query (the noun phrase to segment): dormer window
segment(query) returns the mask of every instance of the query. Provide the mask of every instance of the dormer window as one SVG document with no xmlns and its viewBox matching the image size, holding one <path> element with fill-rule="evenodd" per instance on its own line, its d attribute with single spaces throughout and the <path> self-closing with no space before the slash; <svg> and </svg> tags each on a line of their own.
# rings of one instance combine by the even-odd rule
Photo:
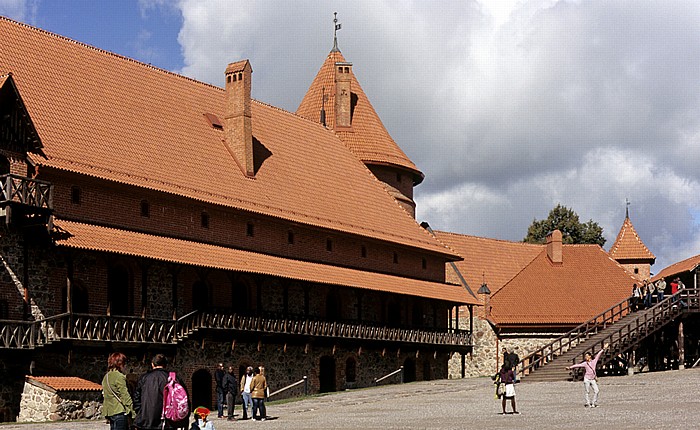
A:
<svg viewBox="0 0 700 430">
<path fill-rule="evenodd" d="M 147 200 L 142 200 L 140 204 L 140 212 L 142 217 L 150 217 L 150 205 Z"/>
<path fill-rule="evenodd" d="M 75 186 L 71 187 L 71 203 L 76 205 L 80 205 L 81 203 L 81 190 L 78 186 Z"/>
</svg>

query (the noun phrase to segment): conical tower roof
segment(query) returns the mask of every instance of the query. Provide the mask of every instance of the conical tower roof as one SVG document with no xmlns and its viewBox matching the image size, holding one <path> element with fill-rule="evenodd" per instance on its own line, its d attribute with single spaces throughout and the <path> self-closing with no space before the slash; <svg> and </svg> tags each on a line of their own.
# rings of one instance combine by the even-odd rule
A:
<svg viewBox="0 0 700 430">
<path fill-rule="evenodd" d="M 609 255 L 614 259 L 618 261 L 626 260 L 649 261 L 652 265 L 655 260 L 655 256 L 645 245 L 640 238 L 628 216 L 627 215 L 614 243 L 609 251 Z"/>
<path fill-rule="evenodd" d="M 413 174 L 414 185 L 423 181 L 424 176 L 416 166 L 397 145 L 387 131 L 361 87 L 353 72 L 351 78 L 351 90 L 357 101 L 352 112 L 352 130 L 336 130 L 336 134 L 355 155 L 366 164 L 371 164 L 395 166 L 408 170 Z M 335 45 L 333 49 L 329 54 L 309 88 L 298 108 L 296 114 L 316 122 L 321 122 L 321 109 L 325 110 L 327 127 L 335 130 L 335 64 L 347 62 Z"/>
</svg>

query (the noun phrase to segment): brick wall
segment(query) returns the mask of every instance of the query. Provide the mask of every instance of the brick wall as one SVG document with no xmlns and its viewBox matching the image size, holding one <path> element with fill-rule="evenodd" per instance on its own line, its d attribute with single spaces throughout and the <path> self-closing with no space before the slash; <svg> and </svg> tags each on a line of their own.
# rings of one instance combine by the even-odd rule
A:
<svg viewBox="0 0 700 430">
<path fill-rule="evenodd" d="M 444 260 L 440 257 L 403 247 L 385 244 L 381 241 L 314 228 L 269 217 L 258 215 L 153 191 L 121 185 L 73 174 L 45 169 L 42 173 L 42 179 L 54 182 L 54 203 L 57 217 L 114 226 L 255 251 L 285 257 L 351 267 L 440 282 L 444 281 Z M 71 203 L 71 190 L 74 186 L 80 188 L 80 204 Z M 141 203 L 146 200 L 150 208 L 148 217 L 141 216 Z M 209 228 L 202 227 L 201 216 L 204 211 L 209 217 Z M 332 251 L 327 250 L 327 240 L 333 241 Z M 252 225 L 253 235 L 248 236 L 248 224 Z M 367 257 L 362 257 L 361 250 L 364 245 Z M 293 244 L 289 243 L 289 232 L 293 234 Z M 398 263 L 394 263 L 394 253 L 398 254 Z M 426 263 L 423 269 L 423 258 Z"/>
</svg>

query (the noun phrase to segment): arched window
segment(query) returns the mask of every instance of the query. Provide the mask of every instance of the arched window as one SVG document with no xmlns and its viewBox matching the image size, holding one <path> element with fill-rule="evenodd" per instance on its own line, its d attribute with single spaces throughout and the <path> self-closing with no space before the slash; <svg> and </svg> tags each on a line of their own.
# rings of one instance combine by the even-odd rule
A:
<svg viewBox="0 0 700 430">
<path fill-rule="evenodd" d="M 81 281 L 75 281 L 72 283 L 71 300 L 71 308 L 73 313 L 89 313 L 89 303 L 88 290 Z M 62 312 L 67 312 L 67 286 L 63 286 L 61 307 Z"/>
<path fill-rule="evenodd" d="M 202 281 L 196 281 L 192 287 L 192 308 L 200 311 L 204 311 L 208 310 L 209 306 L 209 288 L 206 282 Z"/>
<path fill-rule="evenodd" d="M 345 373 L 346 377 L 346 383 L 355 383 L 356 381 L 356 372 L 357 364 L 356 360 L 352 357 L 349 357 L 346 361 L 346 369 Z"/>
<path fill-rule="evenodd" d="M 130 315 L 130 294 L 131 278 L 127 269 L 122 266 L 112 266 L 108 272 L 108 299 L 112 316 L 113 315 Z"/>
</svg>

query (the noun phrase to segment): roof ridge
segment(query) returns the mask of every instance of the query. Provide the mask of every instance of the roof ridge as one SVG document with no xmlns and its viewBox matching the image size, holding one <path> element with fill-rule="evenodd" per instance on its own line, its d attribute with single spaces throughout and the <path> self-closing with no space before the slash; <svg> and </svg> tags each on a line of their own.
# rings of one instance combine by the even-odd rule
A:
<svg viewBox="0 0 700 430">
<path fill-rule="evenodd" d="M 115 57 L 123 61 L 134 63 L 143 67 L 149 69 L 179 78 L 208 87 L 224 90 L 221 87 L 208 83 L 174 72 L 135 59 L 85 43 L 47 30 L 14 20 L 5 16 L 0 15 L 0 21 L 6 21 L 10 23 L 58 39 L 104 54 Z"/>
<path fill-rule="evenodd" d="M 521 267 L 519 271 L 518 271 L 505 282 L 502 287 L 492 294 L 491 298 L 497 295 L 501 292 L 508 287 L 508 285 L 526 269 L 532 265 L 534 261 L 542 255 L 548 251 L 546 249 L 542 249 L 539 253 L 532 258 L 529 262 Z"/>
<path fill-rule="evenodd" d="M 503 242 L 513 244 L 518 244 L 526 246 L 541 247 L 546 244 L 539 244 L 531 243 L 520 241 L 513 241 L 505 239 L 493 238 L 486 237 L 460 233 L 444 231 L 438 230 L 434 230 L 438 233 L 454 236 L 468 237 L 472 238 L 485 240 L 499 242 Z"/>
</svg>

